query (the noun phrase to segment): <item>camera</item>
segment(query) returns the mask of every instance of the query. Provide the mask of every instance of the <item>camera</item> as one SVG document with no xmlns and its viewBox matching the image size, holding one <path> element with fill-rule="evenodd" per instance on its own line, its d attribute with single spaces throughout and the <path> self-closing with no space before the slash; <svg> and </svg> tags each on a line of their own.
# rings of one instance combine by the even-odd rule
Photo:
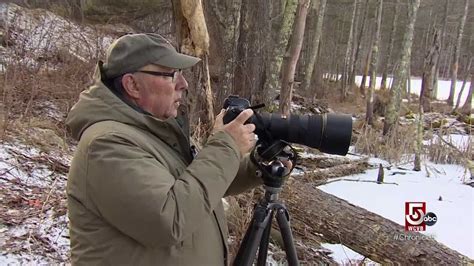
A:
<svg viewBox="0 0 474 266">
<path fill-rule="evenodd" d="M 350 145 L 352 133 L 352 119 L 351 115 L 327 113 L 329 114 L 303 115 L 291 115 L 287 116 L 277 113 L 255 112 L 253 116 L 248 119 L 247 123 L 252 123 L 256 126 L 255 133 L 258 137 L 258 142 L 264 146 L 269 147 L 274 143 L 279 141 L 300 144 L 317 149 L 325 153 L 341 155 L 346 155 Z M 244 110 L 250 108 L 255 110 L 264 106 L 262 105 L 252 107 L 247 99 L 232 95 L 225 99 L 223 108 L 227 110 L 223 120 L 226 125 L 233 120 Z"/>
</svg>

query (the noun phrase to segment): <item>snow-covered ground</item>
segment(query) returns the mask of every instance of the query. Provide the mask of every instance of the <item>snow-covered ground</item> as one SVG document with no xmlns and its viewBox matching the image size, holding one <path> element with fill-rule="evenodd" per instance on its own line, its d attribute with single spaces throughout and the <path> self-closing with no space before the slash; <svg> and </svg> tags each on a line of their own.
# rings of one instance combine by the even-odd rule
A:
<svg viewBox="0 0 474 266">
<path fill-rule="evenodd" d="M 395 183 L 399 185 L 343 181 L 335 182 L 319 187 L 324 191 L 346 200 L 356 205 L 378 214 L 401 225 L 405 225 L 405 202 L 426 202 L 426 211 L 435 213 L 439 219 L 435 225 L 426 227 L 425 234 L 453 249 L 474 259 L 474 189 L 462 183 L 469 176 L 464 167 L 455 165 L 438 165 L 425 161 L 421 171 L 419 172 L 403 169 L 412 169 L 414 165 L 402 165 L 402 169 L 392 167 L 391 170 L 385 170 L 385 183 Z M 334 252 L 333 256 L 337 262 L 346 262 L 350 259 L 362 258 L 362 256 L 340 245 L 324 245 Z M 378 169 L 372 169 L 363 174 L 352 175 L 346 178 L 358 180 L 377 180 Z M 390 165 L 385 161 L 372 158 L 369 162 L 377 165 L 381 163 L 385 166 Z M 427 177 L 427 169 L 430 173 L 430 177 Z"/>
<path fill-rule="evenodd" d="M 447 100 L 450 92 L 451 80 L 443 80 L 439 79 L 438 82 L 437 100 Z M 422 82 L 421 83 L 421 78 L 417 77 L 411 77 L 411 93 L 418 95 L 420 94 Z M 463 91 L 460 102 L 460 106 L 462 106 L 466 100 L 469 91 L 470 83 L 471 82 L 467 82 Z M 456 82 L 454 98 L 454 103 L 456 103 L 459 96 L 460 91 L 462 87 L 463 81 L 458 81 Z M 360 86 L 362 80 L 362 76 L 356 76 L 356 85 Z M 378 89 L 380 85 L 381 81 L 381 77 L 376 77 L 376 89 Z M 365 85 L 369 87 L 370 78 L 371 77 L 367 77 Z M 386 83 L 391 84 L 392 82 L 392 78 L 388 78 Z"/>
</svg>

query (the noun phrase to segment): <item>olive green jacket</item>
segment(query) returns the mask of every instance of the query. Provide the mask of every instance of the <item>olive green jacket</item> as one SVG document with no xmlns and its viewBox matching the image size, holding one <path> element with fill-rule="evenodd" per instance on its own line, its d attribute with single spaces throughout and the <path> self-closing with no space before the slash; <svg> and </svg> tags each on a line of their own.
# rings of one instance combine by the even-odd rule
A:
<svg viewBox="0 0 474 266">
<path fill-rule="evenodd" d="M 222 200 L 225 195 L 240 193 L 261 183 L 255 176 L 255 168 L 247 157 L 242 158 L 232 137 L 224 131 L 218 132 L 209 138 L 206 144 L 193 160 L 188 136 L 185 132 L 187 127 L 177 119 L 160 120 L 131 107 L 114 94 L 101 80 L 100 66 L 96 69 L 94 85 L 82 93 L 78 102 L 68 115 L 67 122 L 74 136 L 79 141 L 68 175 L 67 193 L 71 243 L 71 259 L 74 265 L 227 265 L 227 243 L 228 233 Z"/>
</svg>

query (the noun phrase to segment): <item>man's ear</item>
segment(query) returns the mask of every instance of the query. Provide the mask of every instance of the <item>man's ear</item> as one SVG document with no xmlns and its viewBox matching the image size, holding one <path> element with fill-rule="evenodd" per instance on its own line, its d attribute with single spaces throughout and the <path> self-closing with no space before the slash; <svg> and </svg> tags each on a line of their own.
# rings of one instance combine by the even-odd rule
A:
<svg viewBox="0 0 474 266">
<path fill-rule="evenodd" d="M 122 85 L 124 89 L 124 91 L 129 97 L 133 99 L 137 99 L 140 97 L 139 90 L 139 86 L 134 77 L 133 74 L 124 74 L 122 78 Z"/>
</svg>

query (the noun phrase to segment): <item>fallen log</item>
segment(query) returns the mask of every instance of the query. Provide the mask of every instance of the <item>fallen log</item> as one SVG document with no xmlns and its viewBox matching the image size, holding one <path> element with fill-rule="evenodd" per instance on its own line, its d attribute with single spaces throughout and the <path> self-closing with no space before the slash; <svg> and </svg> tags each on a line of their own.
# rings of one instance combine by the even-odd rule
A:
<svg viewBox="0 0 474 266">
<path fill-rule="evenodd" d="M 337 243 L 342 244 L 378 263 L 410 265 L 415 264 L 431 265 L 462 264 L 472 264 L 474 261 L 427 236 L 417 232 L 406 232 L 403 226 L 332 195 L 324 192 L 301 180 L 291 179 L 281 194 L 290 212 L 292 220 L 298 220 L 298 223 L 303 223 L 312 228 L 314 232 L 321 234 L 322 239 L 330 243 Z"/>
</svg>

